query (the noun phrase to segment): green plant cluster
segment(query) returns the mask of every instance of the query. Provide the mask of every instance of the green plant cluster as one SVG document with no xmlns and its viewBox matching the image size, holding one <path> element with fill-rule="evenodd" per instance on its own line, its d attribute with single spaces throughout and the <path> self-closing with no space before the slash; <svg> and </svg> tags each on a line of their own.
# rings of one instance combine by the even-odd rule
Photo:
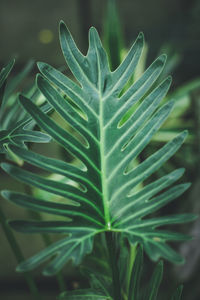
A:
<svg viewBox="0 0 200 300">
<path fill-rule="evenodd" d="M 157 216 L 155 212 L 183 194 L 189 187 L 191 183 L 176 183 L 184 173 L 183 167 L 172 171 L 155 179 L 150 180 L 154 174 L 173 156 L 183 143 L 187 135 L 186 131 L 179 133 L 152 154 L 141 161 L 139 157 L 151 140 L 166 121 L 174 105 L 174 100 L 167 101 L 166 95 L 171 83 L 171 76 L 158 81 L 165 64 L 166 56 L 161 54 L 137 79 L 133 76 L 138 67 L 144 44 L 144 35 L 140 33 L 124 59 L 114 71 L 110 70 L 108 58 L 95 27 L 91 28 L 89 34 L 89 47 L 86 57 L 80 52 L 65 24 L 60 22 L 60 43 L 65 60 L 75 79 L 71 79 L 47 63 L 38 62 L 40 73 L 36 79 L 36 86 L 27 93 L 19 94 L 14 100 L 9 97 L 10 93 L 5 83 L 15 61 L 11 61 L 0 73 L 0 83 L 2 99 L 1 112 L 0 150 L 13 162 L 3 162 L 0 167 L 12 177 L 33 188 L 33 193 L 23 193 L 18 191 L 2 190 L 2 196 L 13 203 L 27 209 L 40 213 L 45 212 L 51 216 L 51 220 L 15 220 L 9 222 L 9 226 L 15 230 L 23 233 L 60 234 L 62 238 L 48 245 L 45 249 L 20 263 L 16 270 L 20 272 L 29 272 L 47 261 L 42 274 L 49 276 L 59 273 L 70 260 L 75 265 L 82 265 L 82 271 L 90 281 L 91 288 L 73 291 L 65 291 L 57 299 L 107 299 L 122 300 L 157 299 L 158 290 L 162 279 L 163 263 L 159 261 L 145 291 L 140 286 L 142 267 L 143 249 L 151 260 L 157 261 L 163 258 L 173 263 L 183 263 L 184 259 L 168 244 L 172 241 L 184 241 L 192 237 L 166 229 L 166 225 L 173 225 L 192 221 L 197 217 L 192 214 L 177 214 L 166 216 Z M 53 140 L 74 158 L 70 163 L 63 160 L 49 157 L 35 152 L 29 149 L 29 143 L 47 143 Z M 177 300 L 181 298 L 182 285 L 175 292 L 171 299 Z M 47 176 L 32 170 L 27 164 L 52 174 Z M 96 256 L 97 263 L 91 264 L 97 247 L 103 255 Z M 56 122 L 52 116 L 54 111 L 63 119 L 61 123 Z M 105 268 L 100 274 L 97 269 L 97 265 L 106 262 Z M 46 133 L 35 129 L 35 124 Z M 37 100 L 42 97 L 42 104 Z M 11 234 L 8 228 L 7 235 Z"/>
</svg>

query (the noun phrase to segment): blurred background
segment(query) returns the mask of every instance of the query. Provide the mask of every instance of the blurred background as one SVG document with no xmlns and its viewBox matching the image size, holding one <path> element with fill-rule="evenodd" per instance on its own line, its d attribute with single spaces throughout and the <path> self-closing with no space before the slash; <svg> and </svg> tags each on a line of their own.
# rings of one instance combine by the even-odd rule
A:
<svg viewBox="0 0 200 300">
<path fill-rule="evenodd" d="M 24 0 L 15 1 L 7 0 L 0 0 L 0 35 L 1 41 L 0 62 L 2 65 L 6 62 L 14 55 L 18 57 L 15 69 L 25 64 L 28 60 L 32 58 L 36 60 L 49 62 L 50 64 L 59 65 L 63 63 L 62 56 L 60 50 L 58 36 L 58 23 L 62 19 L 66 22 L 80 47 L 84 52 L 87 47 L 87 32 L 90 26 L 95 26 L 102 35 L 105 21 L 106 11 L 108 0 L 76 0 L 42 1 L 36 0 L 32 2 Z M 148 59 L 150 60 L 157 54 L 161 47 L 167 45 L 172 47 L 172 51 L 176 52 L 181 56 L 182 60 L 176 72 L 181 80 L 185 80 L 197 75 L 199 71 L 199 67 L 197 63 L 200 46 L 200 41 L 199 37 L 200 31 L 200 0 L 154 0 L 150 1 L 144 0 L 126 0 L 122 1 L 116 0 L 120 17 L 120 21 L 124 36 L 124 42 L 126 46 L 130 45 L 140 31 L 144 32 L 146 40 L 149 46 L 149 52 Z"/>
<path fill-rule="evenodd" d="M 37 66 L 30 61 L 43 61 L 58 68 L 66 68 L 59 45 L 58 26 L 60 19 L 64 20 L 81 50 L 86 53 L 88 45 L 88 30 L 92 25 L 97 28 L 108 52 L 111 68 L 115 69 L 140 31 L 144 32 L 146 44 L 142 59 L 135 75 L 136 79 L 150 63 L 161 53 L 168 53 L 168 62 L 163 77 L 169 74 L 173 76 L 173 83 L 167 99 L 175 99 L 177 104 L 171 117 L 164 127 L 162 132 L 155 137 L 144 156 L 152 152 L 182 129 L 189 129 L 189 137 L 180 151 L 165 167 L 164 172 L 179 167 L 185 167 L 187 171 L 184 180 L 192 182 L 192 188 L 176 204 L 172 203 L 167 208 L 162 210 L 161 214 L 186 211 L 200 213 L 200 113 L 200 74 L 199 70 L 200 38 L 200 0 L 122 0 L 62 0 L 56 1 L 52 0 L 34 1 L 20 0 L 16 1 L 6 0 L 0 0 L 0 67 L 2 68 L 11 58 L 16 57 L 16 62 L 11 74 L 13 78 L 27 67 L 26 76 L 13 91 L 14 94 L 30 85 L 33 81 L 37 71 Z M 181 267 L 175 267 L 165 262 L 163 282 L 160 299 L 164 299 L 180 282 L 184 282 L 183 300 L 200 300 L 200 290 L 199 286 L 200 274 L 200 224 L 197 220 L 195 223 L 179 229 L 194 236 L 194 240 L 186 244 L 175 246 L 187 259 L 187 263 Z M 21 299 L 30 299 L 28 289 L 22 275 L 14 272 L 17 264 L 3 231 L 0 231 L 0 298 L 4 300 Z M 15 234 L 25 256 L 28 257 L 44 247 L 42 238 L 37 236 Z M 58 288 L 55 278 L 45 278 L 40 275 L 40 269 L 34 272 L 38 286 L 42 292 L 44 299 L 56 299 Z M 71 289 L 87 285 L 77 270 L 69 266 L 64 271 L 67 287 Z M 1 206 L 8 219 L 24 217 L 24 209 L 17 208 L 1 199 Z M 19 183 L 11 179 L 1 171 L 0 176 L 0 187 L 16 189 L 20 187 Z M 39 151 L 55 157 L 59 151 L 54 144 L 52 148 L 44 144 Z M 153 265 L 146 258 L 144 270 L 144 280 L 148 281 Z"/>
</svg>

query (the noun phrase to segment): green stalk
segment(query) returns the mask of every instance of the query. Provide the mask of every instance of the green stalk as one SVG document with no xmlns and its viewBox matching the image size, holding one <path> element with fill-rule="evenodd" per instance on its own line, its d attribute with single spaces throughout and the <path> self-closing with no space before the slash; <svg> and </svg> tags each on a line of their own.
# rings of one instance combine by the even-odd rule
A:
<svg viewBox="0 0 200 300">
<path fill-rule="evenodd" d="M 130 245 L 129 258 L 129 263 L 127 273 L 127 283 L 126 288 L 127 286 L 127 293 L 129 288 L 131 276 L 133 267 L 135 260 L 136 254 L 136 250 L 137 246 L 135 245 Z"/>
<path fill-rule="evenodd" d="M 10 228 L 8 224 L 5 216 L 0 206 L 0 222 L 2 226 L 3 230 L 8 241 L 15 257 L 18 263 L 24 261 L 24 257 L 20 248 L 15 238 L 13 233 Z M 23 273 L 23 274 L 28 286 L 32 296 L 33 296 L 33 299 L 38 300 L 42 300 L 42 298 L 35 283 L 34 279 L 31 273 L 29 272 L 28 272 Z"/>
<path fill-rule="evenodd" d="M 113 281 L 112 280 L 113 292 L 113 298 L 116 300 L 121 300 L 121 289 L 119 276 L 119 272 L 117 264 L 117 257 L 116 253 L 114 235 L 115 233 L 107 231 L 105 234 L 108 252 L 109 256 L 109 260 L 112 273 L 112 277 Z"/>
</svg>

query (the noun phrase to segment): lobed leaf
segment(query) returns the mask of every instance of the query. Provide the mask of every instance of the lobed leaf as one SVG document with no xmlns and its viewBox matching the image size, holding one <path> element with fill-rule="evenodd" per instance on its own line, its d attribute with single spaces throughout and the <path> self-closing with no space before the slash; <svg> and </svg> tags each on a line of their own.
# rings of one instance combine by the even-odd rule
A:
<svg viewBox="0 0 200 300">
<path fill-rule="evenodd" d="M 10 146 L 11 150 L 21 159 L 42 169 L 62 175 L 66 182 L 59 182 L 16 167 L 8 164 L 3 164 L 2 168 L 13 177 L 23 182 L 63 198 L 62 203 L 52 202 L 23 194 L 7 191 L 3 192 L 4 197 L 18 205 L 39 211 L 43 211 L 53 215 L 59 215 L 63 217 L 62 221 L 37 222 L 18 220 L 10 223 L 16 230 L 29 233 L 44 232 L 58 232 L 69 235 L 18 266 L 18 271 L 26 271 L 34 268 L 43 262 L 53 257 L 53 259 L 45 269 L 44 273 L 50 275 L 60 270 L 68 260 L 72 260 L 76 264 L 80 263 L 83 257 L 92 251 L 94 236 L 102 232 L 109 231 L 121 233 L 123 238 L 127 238 L 131 244 L 141 244 L 148 255 L 152 260 L 157 260 L 162 257 L 172 262 L 179 263 L 184 261 L 167 243 L 171 241 L 179 241 L 190 238 L 185 235 L 165 230 L 159 228 L 164 225 L 189 222 L 195 219 L 194 215 L 175 215 L 163 217 L 154 217 L 150 215 L 178 197 L 191 185 L 187 184 L 175 184 L 183 174 L 183 169 L 176 170 L 146 185 L 140 185 L 167 162 L 181 146 L 187 134 L 185 130 L 139 164 L 138 157 L 165 121 L 174 106 L 172 100 L 161 106 L 161 101 L 168 91 L 171 81 L 170 77 L 166 78 L 162 83 L 156 86 L 156 82 L 165 64 L 166 56 L 162 55 L 154 61 L 136 82 L 124 93 L 124 87 L 136 68 L 143 48 L 143 35 L 139 34 L 138 38 L 119 67 L 111 73 L 109 68 L 107 56 L 96 30 L 91 28 L 89 34 L 89 48 L 86 56 L 80 52 L 65 24 L 61 21 L 60 28 L 60 40 L 64 57 L 76 80 L 71 80 L 54 68 L 44 63 L 39 63 L 38 66 L 42 74 L 37 76 L 37 84 L 40 91 L 45 97 L 51 107 L 78 132 L 80 139 L 63 128 L 25 96 L 19 96 L 20 102 L 40 128 L 47 132 L 60 146 L 67 150 L 81 161 L 81 169 L 70 164 L 29 151 L 17 145 Z M 151 299 L 156 297 L 161 265 L 158 265 L 153 281 L 155 285 Z M 131 299 L 137 294 L 137 285 L 130 291 Z M 139 274 L 139 267 L 135 266 L 135 272 Z M 68 183 L 67 179 L 72 179 L 73 185 Z"/>
</svg>

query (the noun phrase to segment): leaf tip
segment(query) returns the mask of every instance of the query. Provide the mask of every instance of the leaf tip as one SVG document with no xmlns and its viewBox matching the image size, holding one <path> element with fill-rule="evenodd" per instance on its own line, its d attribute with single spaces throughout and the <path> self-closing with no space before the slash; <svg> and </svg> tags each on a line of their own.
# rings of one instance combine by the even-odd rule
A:
<svg viewBox="0 0 200 300">
<path fill-rule="evenodd" d="M 37 62 L 37 66 L 40 71 L 43 72 L 41 71 L 45 68 L 46 64 L 42 62 Z"/>
<path fill-rule="evenodd" d="M 177 179 L 181 177 L 182 177 L 182 176 L 185 172 L 185 168 L 180 168 L 174 171 L 176 177 L 177 175 L 178 178 Z"/>
<path fill-rule="evenodd" d="M 62 19 L 59 24 L 59 28 L 60 36 L 62 33 L 69 34 L 69 31 L 64 21 Z"/>
<path fill-rule="evenodd" d="M 165 63 L 167 59 L 167 55 L 164 53 L 160 55 L 159 58 L 163 63 Z"/>
<path fill-rule="evenodd" d="M 6 190 L 2 190 L 1 193 L 2 197 L 6 199 L 7 199 L 11 198 L 9 197 L 10 195 L 10 191 Z"/>
<path fill-rule="evenodd" d="M 185 131 L 182 131 L 179 135 L 174 138 L 176 140 L 182 141 L 181 142 L 182 144 L 188 135 L 188 130 L 183 130 Z"/>
<path fill-rule="evenodd" d="M 191 187 L 191 183 L 187 182 L 189 183 L 184 183 L 179 185 L 181 193 L 180 195 L 185 192 L 185 191 Z"/>
<path fill-rule="evenodd" d="M 36 76 L 36 83 L 39 88 L 38 84 L 39 86 L 41 82 L 42 83 L 44 80 L 44 79 L 40 73 L 37 73 Z"/>
<path fill-rule="evenodd" d="M 10 166 L 10 164 L 6 163 L 1 163 L 1 168 L 5 171 L 7 172 L 9 170 Z"/>
<path fill-rule="evenodd" d="M 166 82 L 167 80 L 171 85 L 172 81 L 172 76 L 170 75 L 166 78 Z"/>
<path fill-rule="evenodd" d="M 66 25 L 64 21 L 62 20 L 60 20 L 59 25 L 61 28 L 62 26 L 66 27 Z"/>
<path fill-rule="evenodd" d="M 8 65 L 9 65 L 10 69 L 11 71 L 16 61 L 16 59 L 14 58 L 12 58 L 9 63 Z"/>
<path fill-rule="evenodd" d="M 144 45 L 144 36 L 143 32 L 140 32 L 137 37 L 136 42 L 140 47 L 143 47 Z"/>
<path fill-rule="evenodd" d="M 138 36 L 138 40 L 139 39 L 144 41 L 144 33 L 142 32 L 140 32 Z"/>
</svg>

